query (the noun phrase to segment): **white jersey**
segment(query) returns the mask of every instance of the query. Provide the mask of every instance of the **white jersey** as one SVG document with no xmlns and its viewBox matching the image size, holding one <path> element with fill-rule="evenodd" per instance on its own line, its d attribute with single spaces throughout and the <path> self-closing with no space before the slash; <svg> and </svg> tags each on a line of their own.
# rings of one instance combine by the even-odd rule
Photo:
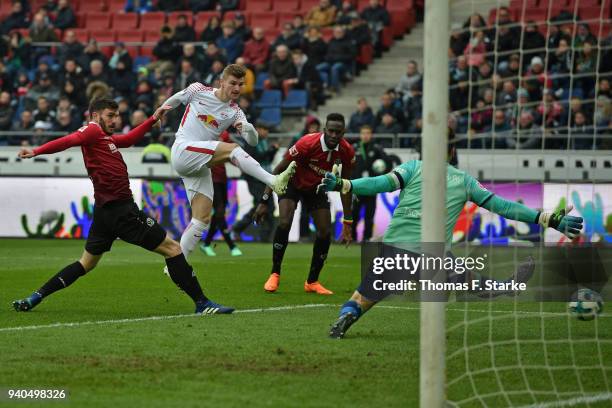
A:
<svg viewBox="0 0 612 408">
<path fill-rule="evenodd" d="M 226 102 L 219 100 L 215 94 L 216 88 L 209 87 L 199 83 L 194 83 L 185 89 L 177 93 L 164 103 L 175 107 L 182 103 L 187 106 L 176 134 L 176 143 L 180 143 L 188 141 L 214 141 L 218 140 L 222 132 L 237 122 L 248 123 L 243 111 L 234 101 Z"/>
</svg>

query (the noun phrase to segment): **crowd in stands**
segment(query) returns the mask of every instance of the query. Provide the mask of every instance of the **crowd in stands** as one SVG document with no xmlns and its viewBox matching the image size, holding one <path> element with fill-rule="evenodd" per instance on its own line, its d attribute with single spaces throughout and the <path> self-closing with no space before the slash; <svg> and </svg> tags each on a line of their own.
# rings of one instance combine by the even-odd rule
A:
<svg viewBox="0 0 612 408">
<path fill-rule="evenodd" d="M 286 95 L 290 89 L 306 89 L 310 94 L 310 108 L 315 108 L 357 73 L 356 58 L 360 45 L 371 44 L 378 47 L 381 29 L 389 24 L 389 14 L 378 0 L 370 0 L 369 5 L 358 12 L 351 0 L 322 0 L 304 15 L 296 14 L 291 22 L 286 22 L 278 36 L 271 39 L 255 20 L 249 27 L 243 13 L 234 10 L 238 7 L 238 0 L 176 0 L 168 1 L 128 0 L 122 12 L 146 13 L 156 11 L 170 12 L 185 11 L 175 21 L 159 26 L 158 42 L 147 44 L 149 50 L 144 58 L 119 37 L 115 42 L 98 44 L 96 37 L 82 43 L 77 34 L 77 14 L 68 0 L 51 0 L 33 5 L 26 0 L 15 0 L 9 13 L 0 24 L 0 90 L 3 94 L 0 100 L 0 130 L 69 131 L 86 121 L 87 102 L 98 95 L 111 94 L 120 104 L 122 129 L 127 130 L 137 125 L 169 96 L 196 81 L 218 87 L 219 76 L 227 63 L 238 63 L 248 68 L 244 93 L 239 104 L 255 119 L 254 101 L 257 96 L 255 85 L 260 75 L 264 75 L 263 89 L 280 89 Z M 192 12 L 216 10 L 201 31 L 196 31 Z M 176 129 L 182 112 L 178 111 L 167 118 L 166 129 Z M 19 144 L 26 138 L 0 138 L 0 143 Z M 324 29 L 331 33 L 331 38 L 324 38 Z M 29 143 L 41 142 L 36 138 Z"/>
<path fill-rule="evenodd" d="M 509 9 L 501 6 L 496 12 L 497 17 L 488 26 L 481 14 L 474 14 L 463 25 L 453 26 L 448 52 L 450 57 L 449 74 L 450 78 L 449 105 L 451 114 L 449 122 L 457 134 L 467 134 L 467 139 L 459 143 L 459 147 L 486 148 L 579 149 L 612 148 L 612 140 L 601 136 L 612 134 L 612 110 L 610 84 L 612 77 L 612 36 L 592 32 L 588 23 L 569 13 L 563 11 L 547 24 L 531 21 L 515 22 Z M 381 105 L 375 114 L 364 97 L 357 100 L 357 110 L 350 116 L 349 131 L 357 133 L 363 124 L 372 127 L 376 133 L 420 133 L 422 128 L 422 75 L 416 62 L 411 61 L 396 87 L 386 90 L 381 99 Z M 400 139 L 401 147 L 417 147 L 418 139 Z M 608 20 L 602 23 L 602 27 L 611 24 Z"/>
</svg>

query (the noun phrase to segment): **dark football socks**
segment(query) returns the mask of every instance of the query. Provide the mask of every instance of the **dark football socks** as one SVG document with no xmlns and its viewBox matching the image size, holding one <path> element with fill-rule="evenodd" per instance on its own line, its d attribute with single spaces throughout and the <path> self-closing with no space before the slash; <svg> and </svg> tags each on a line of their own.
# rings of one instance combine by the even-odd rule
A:
<svg viewBox="0 0 612 408">
<path fill-rule="evenodd" d="M 272 273 L 280 274 L 281 270 L 281 266 L 288 242 L 289 230 L 281 227 L 277 227 L 274 237 L 273 244 L 273 258 Z"/>
<path fill-rule="evenodd" d="M 170 276 L 174 283 L 189 296 L 191 297 L 194 302 L 204 302 L 208 300 L 204 294 L 197 279 L 193 273 L 193 269 L 187 262 L 183 254 L 180 254 L 174 257 L 166 259 L 166 262 Z"/>
<path fill-rule="evenodd" d="M 69 286 L 86 273 L 84 267 L 77 261 L 67 266 L 55 275 L 42 286 L 37 292 L 40 296 L 42 298 L 46 297 L 55 292 Z"/>
<path fill-rule="evenodd" d="M 319 275 L 326 259 L 328 254 L 331 241 L 330 235 L 326 237 L 322 238 L 316 237 L 313 248 L 313 253 L 311 261 L 311 265 L 307 282 L 310 283 L 316 282 L 319 279 Z"/>
</svg>

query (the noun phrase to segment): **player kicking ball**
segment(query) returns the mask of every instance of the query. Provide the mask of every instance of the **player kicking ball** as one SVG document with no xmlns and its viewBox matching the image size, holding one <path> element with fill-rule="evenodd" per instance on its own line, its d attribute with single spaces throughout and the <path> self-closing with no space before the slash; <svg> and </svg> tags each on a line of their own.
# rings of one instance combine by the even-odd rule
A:
<svg viewBox="0 0 612 408">
<path fill-rule="evenodd" d="M 352 164 L 355 160 L 353 147 L 344 139 L 345 127 L 344 117 L 337 113 L 331 113 L 327 117 L 324 131 L 303 136 L 297 143 L 286 152 L 283 159 L 274 170 L 275 175 L 282 172 L 293 163 L 298 163 L 294 178 L 290 182 L 286 192 L 278 196 L 279 214 L 279 223 L 276 229 L 273 242 L 272 270 L 263 288 L 268 292 L 275 292 L 279 286 L 281 267 L 295 210 L 298 202 L 302 202 L 302 211 L 310 212 L 316 228 L 316 238 L 314 244 L 309 274 L 304 286 L 305 291 L 325 295 L 334 294 L 319 282 L 319 276 L 328 254 L 331 240 L 331 221 L 330 204 L 326 192 L 317 190 L 321 177 L 335 165 L 342 165 L 342 177 L 350 177 Z M 344 215 L 341 241 L 348 245 L 352 239 L 352 199 L 351 192 L 341 194 Z M 261 223 L 268 212 L 268 206 L 273 204 L 271 200 L 271 189 L 267 187 L 255 212 L 255 221 Z"/>
<path fill-rule="evenodd" d="M 401 190 L 400 201 L 394 212 L 390 224 L 383 237 L 384 243 L 421 243 L 421 219 L 422 161 L 413 160 L 401 165 L 385 175 L 348 180 L 337 177 L 332 173 L 326 173 L 320 187 L 326 191 L 339 191 L 346 194 L 367 195 L 375 195 L 379 193 Z M 447 184 L 446 205 L 448 216 L 446 222 L 446 244 L 450 245 L 455 224 L 466 202 L 471 201 L 479 206 L 508 219 L 537 224 L 555 229 L 573 239 L 582 229 L 583 218 L 567 215 L 572 207 L 552 213 L 541 212 L 527 207 L 519 203 L 503 199 L 486 190 L 474 177 L 448 164 L 447 169 L 447 178 L 454 181 Z M 372 300 L 363 295 L 369 286 L 364 280 L 346 303 L 341 308 L 339 317 L 332 326 L 329 334 L 330 338 L 342 338 L 350 327 L 366 312 L 382 299 Z M 533 274 L 533 264 L 524 267 L 519 267 L 513 279 L 525 283 Z M 455 149 L 449 145 L 449 162 L 455 154 Z M 449 141 L 453 132 L 449 130 Z"/>
<path fill-rule="evenodd" d="M 246 72 L 244 68 L 235 64 L 227 66 L 223 71 L 218 89 L 196 83 L 170 97 L 164 104 L 175 108 L 182 104 L 187 106 L 176 134 L 176 139 L 172 147 L 172 166 L 182 178 L 192 210 L 192 217 L 180 240 L 180 244 L 185 257 L 189 256 L 203 236 L 210 228 L 214 189 L 210 168 L 230 161 L 242 171 L 263 182 L 279 195 L 284 193 L 290 179 L 295 171 L 295 163 L 290 164 L 280 175 L 273 175 L 264 170 L 259 163 L 236 144 L 219 141 L 220 135 L 230 127 L 234 127 L 249 145 L 255 146 L 258 142 L 258 134 L 253 125 L 248 122 L 243 112 L 236 102 L 244 85 Z"/>
<path fill-rule="evenodd" d="M 95 204 L 92 222 L 83 254 L 79 260 L 65 267 L 30 296 L 24 299 L 15 301 L 13 305 L 16 311 L 28 311 L 37 306 L 42 300 L 58 290 L 64 289 L 95 268 L 105 252 L 110 251 L 113 242 L 118 238 L 164 256 L 170 276 L 174 283 L 192 299 L 196 306 L 195 312 L 199 314 L 231 314 L 235 309 L 222 306 L 212 301 L 205 296 L 191 266 L 187 262 L 178 243 L 170 238 L 159 224 L 140 210 L 135 203 L 130 189 L 127 168 L 119 149 L 132 146 L 144 137 L 156 122 L 162 118 L 169 108 L 162 106 L 146 121 L 125 135 L 114 135 L 118 115 L 118 104 L 113 99 L 99 99 L 91 102 L 89 109 L 92 121 L 75 132 L 47 143 L 37 148 L 22 148 L 18 157 L 26 159 L 45 154 L 51 154 L 63 151 L 71 147 L 80 146 L 83 154 L 84 163 L 94 187 Z"/>
</svg>

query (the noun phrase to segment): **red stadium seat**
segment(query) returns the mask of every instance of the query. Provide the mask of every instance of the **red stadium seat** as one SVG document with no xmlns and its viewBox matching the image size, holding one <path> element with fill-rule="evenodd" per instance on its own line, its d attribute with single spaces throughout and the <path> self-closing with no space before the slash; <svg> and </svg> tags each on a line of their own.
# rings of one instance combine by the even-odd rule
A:
<svg viewBox="0 0 612 408">
<path fill-rule="evenodd" d="M 160 40 L 161 35 L 159 30 L 148 30 L 144 31 L 145 42 L 152 43 L 156 43 Z"/>
<path fill-rule="evenodd" d="M 538 0 L 511 0 L 510 3 L 509 7 L 512 8 L 516 9 L 520 9 L 524 7 L 527 8 L 533 8 L 538 7 Z M 543 0 L 541 7 L 545 9 L 548 1 L 548 0 Z"/>
<path fill-rule="evenodd" d="M 360 52 L 357 58 L 357 62 L 362 65 L 368 65 L 373 62 L 374 50 L 373 46 L 370 44 L 363 44 L 360 49 Z"/>
<path fill-rule="evenodd" d="M 179 16 L 183 15 L 187 17 L 188 25 L 193 26 L 193 13 L 189 12 L 185 12 L 177 11 L 178 12 L 173 12 L 168 14 L 167 24 L 172 27 L 175 27 L 177 23 L 178 19 Z"/>
<path fill-rule="evenodd" d="M 260 12 L 261 11 L 267 11 L 271 9 L 271 1 L 269 0 L 250 0 L 246 3 L 246 7 L 245 10 L 248 11 Z"/>
<path fill-rule="evenodd" d="M 140 46 L 126 46 L 126 49 L 129 55 L 134 59 L 136 56 L 141 55 L 140 52 Z"/>
<path fill-rule="evenodd" d="M 369 0 L 358 0 L 357 5 L 357 9 L 361 14 L 361 10 L 362 11 L 369 6 Z"/>
<path fill-rule="evenodd" d="M 253 12 L 250 17 L 252 22 L 256 25 L 265 29 L 269 28 L 276 27 L 277 23 L 277 16 L 275 12 Z"/>
<path fill-rule="evenodd" d="M 115 13 L 124 12 L 126 1 L 124 0 L 107 0 L 108 11 L 115 14 Z"/>
<path fill-rule="evenodd" d="M 301 0 L 300 6 L 300 10 L 305 14 L 320 3 L 320 0 Z"/>
<path fill-rule="evenodd" d="M 165 13 L 161 12 L 152 12 L 141 15 L 140 24 L 140 29 L 147 30 L 154 29 L 159 31 L 162 26 L 165 25 L 166 17 Z"/>
<path fill-rule="evenodd" d="M 241 13 L 245 16 L 247 24 L 249 23 L 250 19 L 250 13 L 246 13 L 234 11 L 230 11 L 230 12 L 225 13 L 223 17 L 223 21 L 232 21 L 234 20 L 237 13 Z"/>
<path fill-rule="evenodd" d="M 548 12 L 546 9 L 536 8 L 526 8 L 523 15 L 519 14 L 517 17 L 517 21 L 521 20 L 525 21 L 544 22 L 548 20 Z"/>
<path fill-rule="evenodd" d="M 294 16 L 299 13 L 293 12 L 278 12 L 277 15 L 277 23 L 278 27 L 282 27 L 284 23 L 292 23 L 293 21 Z"/>
<path fill-rule="evenodd" d="M 86 22 L 86 17 L 87 17 L 86 13 L 76 13 L 76 27 L 79 28 L 85 28 Z"/>
<path fill-rule="evenodd" d="M 569 0 L 567 4 L 573 10 L 577 3 L 578 9 L 582 9 L 584 7 L 600 7 L 600 0 Z M 606 0 L 602 0 L 603 3 Z"/>
<path fill-rule="evenodd" d="M 388 49 L 389 48 L 393 45 L 394 40 L 393 35 L 393 31 L 391 27 L 386 27 L 382 30 L 381 37 L 381 43 L 384 47 Z"/>
<path fill-rule="evenodd" d="M 325 27 L 321 28 L 321 36 L 324 41 L 327 42 L 333 38 L 333 28 L 329 27 Z"/>
<path fill-rule="evenodd" d="M 105 30 L 110 28 L 112 14 L 105 12 L 88 12 L 86 20 L 86 28 L 93 30 Z"/>
<path fill-rule="evenodd" d="M 64 37 L 67 31 L 73 31 L 77 40 L 78 41 L 84 44 L 88 42 L 90 35 L 89 30 L 85 29 L 73 28 L 75 29 L 68 29 L 64 31 Z"/>
<path fill-rule="evenodd" d="M 117 40 L 127 43 L 139 43 L 143 42 L 144 38 L 144 33 L 140 30 L 122 30 L 117 32 Z"/>
<path fill-rule="evenodd" d="M 275 0 L 272 5 L 274 11 L 283 12 L 297 12 L 300 8 L 299 0 Z"/>
<path fill-rule="evenodd" d="M 263 32 L 265 32 L 264 37 L 271 45 L 275 40 L 280 34 L 280 29 L 276 28 L 268 28 Z"/>
<path fill-rule="evenodd" d="M 114 43 L 117 39 L 117 33 L 113 31 L 109 30 L 91 30 L 90 33 L 91 38 L 93 38 L 99 43 L 105 42 L 106 43 Z"/>
<path fill-rule="evenodd" d="M 554 4 L 550 7 L 549 12 L 549 20 L 557 16 L 563 11 L 565 11 L 571 14 L 573 14 L 573 9 L 570 9 L 570 7 L 565 5 L 560 5 Z"/>
<path fill-rule="evenodd" d="M 136 13 L 123 13 L 119 14 L 113 14 L 112 25 L 113 29 L 118 30 L 137 29 L 139 25 L 138 17 L 140 16 Z"/>
<path fill-rule="evenodd" d="M 579 10 L 579 15 L 581 19 L 589 22 L 594 21 L 599 21 L 602 17 L 602 12 L 604 19 L 609 17 L 609 12 L 607 15 L 605 12 L 605 7 L 602 11 L 602 7 L 584 7 Z"/>
</svg>

